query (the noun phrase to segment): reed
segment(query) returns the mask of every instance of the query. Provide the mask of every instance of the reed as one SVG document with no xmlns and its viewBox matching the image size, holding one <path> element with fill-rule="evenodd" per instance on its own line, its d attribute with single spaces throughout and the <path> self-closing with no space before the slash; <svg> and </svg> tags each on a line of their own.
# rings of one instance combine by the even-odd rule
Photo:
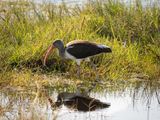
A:
<svg viewBox="0 0 160 120">
<path fill-rule="evenodd" d="M 82 7 L 77 6 L 73 7 L 69 7 L 64 3 L 57 5 L 47 2 L 42 4 L 27 1 L 7 2 L 1 2 L 0 5 L 0 77 L 9 74 L 13 74 L 13 69 L 28 69 L 29 75 L 31 70 L 33 73 L 41 70 L 41 74 L 49 74 L 53 72 L 69 72 L 69 78 L 75 78 L 74 74 L 76 71 L 76 65 L 69 61 L 63 63 L 55 53 L 50 59 L 55 59 L 56 62 L 49 68 L 50 73 L 43 70 L 40 61 L 45 50 L 53 41 L 53 40 L 58 38 L 63 39 L 65 43 L 75 39 L 83 39 L 99 43 L 105 44 L 112 47 L 113 52 L 112 54 L 108 54 L 96 56 L 92 59 L 97 66 L 97 70 L 101 78 L 105 80 L 115 80 L 122 79 L 126 80 L 137 74 L 142 76 L 146 79 L 152 80 L 153 79 L 158 79 L 160 75 L 160 33 L 160 9 L 158 5 L 143 7 L 140 2 L 130 5 L 126 5 L 123 3 L 116 1 L 107 0 L 105 1 L 90 1 Z M 90 71 L 89 64 L 83 64 L 82 79 L 94 79 L 94 71 Z M 2 77 L 1 81 L 7 80 L 6 76 L 4 80 Z M 11 77 L 15 75 L 7 75 Z"/>
</svg>

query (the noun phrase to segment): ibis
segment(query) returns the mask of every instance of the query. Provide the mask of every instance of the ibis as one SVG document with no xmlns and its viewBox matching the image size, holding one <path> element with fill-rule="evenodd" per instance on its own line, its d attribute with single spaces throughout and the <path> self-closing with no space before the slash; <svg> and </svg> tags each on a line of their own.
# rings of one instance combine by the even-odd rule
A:
<svg viewBox="0 0 160 120">
<path fill-rule="evenodd" d="M 107 46 L 102 44 L 98 44 L 91 42 L 83 40 L 75 40 L 70 42 L 66 44 L 66 47 L 64 44 L 62 40 L 55 40 L 49 47 L 46 52 L 44 56 L 43 63 L 44 67 L 46 64 L 46 62 L 48 57 L 51 53 L 54 48 L 57 48 L 59 52 L 59 56 L 64 59 L 70 59 L 76 61 L 76 62 L 78 66 L 78 70 L 77 72 L 80 77 L 80 64 L 83 60 L 88 61 L 90 61 L 90 57 L 101 53 L 108 53 L 112 52 L 111 48 Z"/>
</svg>

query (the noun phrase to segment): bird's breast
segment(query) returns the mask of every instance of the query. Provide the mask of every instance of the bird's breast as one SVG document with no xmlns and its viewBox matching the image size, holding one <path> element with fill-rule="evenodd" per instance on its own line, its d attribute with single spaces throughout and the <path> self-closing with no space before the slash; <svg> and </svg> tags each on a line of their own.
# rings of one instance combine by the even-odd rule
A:
<svg viewBox="0 0 160 120">
<path fill-rule="evenodd" d="M 64 56 L 65 54 L 65 59 L 70 59 L 74 60 L 77 59 L 68 52 L 67 51 L 66 49 Z"/>
</svg>

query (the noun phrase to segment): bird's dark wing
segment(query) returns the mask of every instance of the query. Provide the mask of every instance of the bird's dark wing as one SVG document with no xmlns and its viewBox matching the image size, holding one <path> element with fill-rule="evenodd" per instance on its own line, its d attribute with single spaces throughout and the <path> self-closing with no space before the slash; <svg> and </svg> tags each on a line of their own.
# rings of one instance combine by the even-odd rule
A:
<svg viewBox="0 0 160 120">
<path fill-rule="evenodd" d="M 67 52 L 78 59 L 80 59 L 95 55 L 101 53 L 106 52 L 107 46 L 102 45 L 98 45 L 94 43 L 86 42 L 78 42 L 76 43 L 77 42 L 70 44 L 66 47 Z"/>
</svg>

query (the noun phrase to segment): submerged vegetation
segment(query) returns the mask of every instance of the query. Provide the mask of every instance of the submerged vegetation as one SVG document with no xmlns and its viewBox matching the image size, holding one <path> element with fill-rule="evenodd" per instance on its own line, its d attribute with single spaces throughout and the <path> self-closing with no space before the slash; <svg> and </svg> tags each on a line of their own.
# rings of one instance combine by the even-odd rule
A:
<svg viewBox="0 0 160 120">
<path fill-rule="evenodd" d="M 69 6 L 64 3 L 57 5 L 49 2 L 41 4 L 27 1 L 7 2 L 0 2 L 0 78 L 0 86 L 12 85 L 21 86 L 25 86 L 32 85 L 36 80 L 42 82 L 47 85 L 51 85 L 46 80 L 51 78 L 51 74 L 58 74 L 57 77 L 63 75 L 63 77 L 69 79 L 76 78 L 76 65 L 71 61 L 62 61 L 55 52 L 50 59 L 53 64 L 48 68 L 44 68 L 42 65 L 41 60 L 46 49 L 55 39 L 63 39 L 64 43 L 77 39 L 81 39 L 104 44 L 112 47 L 112 53 L 99 55 L 92 58 L 97 67 L 97 72 L 103 81 L 112 80 L 126 80 L 134 78 L 139 78 L 147 80 L 159 80 L 160 74 L 160 7 L 156 4 L 149 6 L 143 7 L 141 2 L 136 2 L 135 4 L 129 5 L 115 1 L 108 0 L 104 1 L 91 1 L 82 6 Z M 82 80 L 92 80 L 95 76 L 95 72 L 91 70 L 90 66 L 86 62 L 82 66 L 83 70 L 82 73 Z M 56 85 L 61 85 L 62 81 L 64 84 L 69 83 L 68 80 L 61 81 L 57 80 Z"/>
</svg>

